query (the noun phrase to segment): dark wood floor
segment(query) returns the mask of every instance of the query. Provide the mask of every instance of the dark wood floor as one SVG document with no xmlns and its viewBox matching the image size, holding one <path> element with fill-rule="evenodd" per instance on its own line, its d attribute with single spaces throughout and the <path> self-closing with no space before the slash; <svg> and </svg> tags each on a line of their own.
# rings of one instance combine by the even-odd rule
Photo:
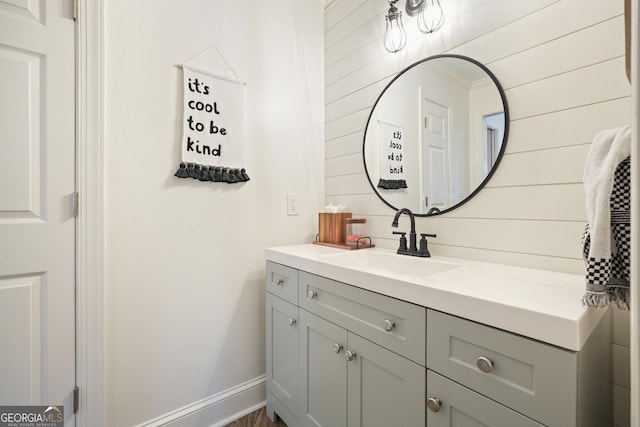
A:
<svg viewBox="0 0 640 427">
<path fill-rule="evenodd" d="M 225 427 L 287 427 L 283 421 L 279 420 L 275 423 L 270 421 L 266 413 L 266 408 L 261 409 L 249 414 L 242 418 L 226 425 Z"/>
</svg>

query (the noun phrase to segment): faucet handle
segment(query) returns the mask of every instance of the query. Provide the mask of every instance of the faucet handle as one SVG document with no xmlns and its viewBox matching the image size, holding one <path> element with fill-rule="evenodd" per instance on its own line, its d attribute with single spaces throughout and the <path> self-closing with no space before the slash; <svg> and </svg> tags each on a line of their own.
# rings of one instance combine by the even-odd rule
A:
<svg viewBox="0 0 640 427">
<path fill-rule="evenodd" d="M 428 243 L 426 237 L 437 237 L 436 234 L 420 233 L 421 236 L 419 253 L 423 256 L 430 257 L 430 253 L 428 249 Z"/>
<path fill-rule="evenodd" d="M 400 245 L 398 250 L 401 251 L 406 251 L 407 249 L 407 245 L 406 232 L 395 231 L 391 232 L 395 235 L 401 235 L 400 240 Z"/>
</svg>

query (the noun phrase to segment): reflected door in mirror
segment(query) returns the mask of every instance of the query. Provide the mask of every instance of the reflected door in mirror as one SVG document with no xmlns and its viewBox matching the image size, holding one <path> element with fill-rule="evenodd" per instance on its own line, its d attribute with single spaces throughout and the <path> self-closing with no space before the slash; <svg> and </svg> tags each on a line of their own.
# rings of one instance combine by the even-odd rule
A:
<svg viewBox="0 0 640 427">
<path fill-rule="evenodd" d="M 423 188 L 425 204 L 420 209 L 419 213 L 426 213 L 433 207 L 443 211 L 450 202 L 450 190 L 452 179 L 449 166 L 449 116 L 448 109 L 426 98 L 423 104 L 424 125 L 422 150 L 423 154 L 422 165 L 428 165 L 423 171 Z"/>
</svg>

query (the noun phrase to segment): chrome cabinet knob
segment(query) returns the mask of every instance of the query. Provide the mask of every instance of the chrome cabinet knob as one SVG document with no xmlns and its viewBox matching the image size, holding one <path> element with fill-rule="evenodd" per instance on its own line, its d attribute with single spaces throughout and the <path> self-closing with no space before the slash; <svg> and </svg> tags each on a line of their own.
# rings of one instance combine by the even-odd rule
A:
<svg viewBox="0 0 640 427">
<path fill-rule="evenodd" d="M 312 290 L 309 290 L 307 293 L 307 298 L 310 300 L 312 300 L 316 298 L 317 296 L 317 292 Z"/>
<path fill-rule="evenodd" d="M 294 326 L 296 325 L 297 321 L 296 319 L 290 318 L 288 320 L 289 326 L 293 327 Z"/>
<path fill-rule="evenodd" d="M 383 329 L 388 332 L 392 331 L 395 327 L 395 322 L 391 320 L 387 320 L 387 319 L 383 321 Z"/>
<path fill-rule="evenodd" d="M 275 284 L 276 287 L 281 287 L 284 283 L 284 279 L 280 278 Z"/>
<path fill-rule="evenodd" d="M 435 413 L 437 413 L 440 409 L 441 405 L 441 401 L 437 398 L 432 397 L 427 399 L 427 406 L 429 410 Z"/>
<path fill-rule="evenodd" d="M 345 352 L 345 357 L 348 362 L 353 361 L 356 357 L 356 353 L 349 350 Z"/>
<path fill-rule="evenodd" d="M 486 373 L 491 373 L 493 369 L 493 362 L 489 359 L 483 356 L 481 356 L 476 359 L 476 365 L 481 372 Z"/>
<path fill-rule="evenodd" d="M 338 354 L 339 353 L 342 351 L 343 347 L 343 345 L 338 343 L 334 343 L 333 346 L 333 351 Z"/>
</svg>

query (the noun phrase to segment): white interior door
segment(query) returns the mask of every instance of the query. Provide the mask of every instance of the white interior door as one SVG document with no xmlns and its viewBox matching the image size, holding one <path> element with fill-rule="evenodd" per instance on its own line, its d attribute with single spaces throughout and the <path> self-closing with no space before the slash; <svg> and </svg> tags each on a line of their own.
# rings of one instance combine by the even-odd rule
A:
<svg viewBox="0 0 640 427">
<path fill-rule="evenodd" d="M 74 424 L 72 397 L 75 384 L 75 220 L 71 206 L 71 198 L 75 188 L 75 42 L 72 0 L 0 0 L 0 347 L 0 405 L 64 405 L 66 425 Z"/>
<path fill-rule="evenodd" d="M 451 184 L 449 166 L 449 112 L 447 108 L 425 98 L 423 105 L 423 170 L 423 199 L 426 205 L 427 211 L 433 207 L 443 210 L 448 206 L 450 198 L 450 188 Z"/>
</svg>

